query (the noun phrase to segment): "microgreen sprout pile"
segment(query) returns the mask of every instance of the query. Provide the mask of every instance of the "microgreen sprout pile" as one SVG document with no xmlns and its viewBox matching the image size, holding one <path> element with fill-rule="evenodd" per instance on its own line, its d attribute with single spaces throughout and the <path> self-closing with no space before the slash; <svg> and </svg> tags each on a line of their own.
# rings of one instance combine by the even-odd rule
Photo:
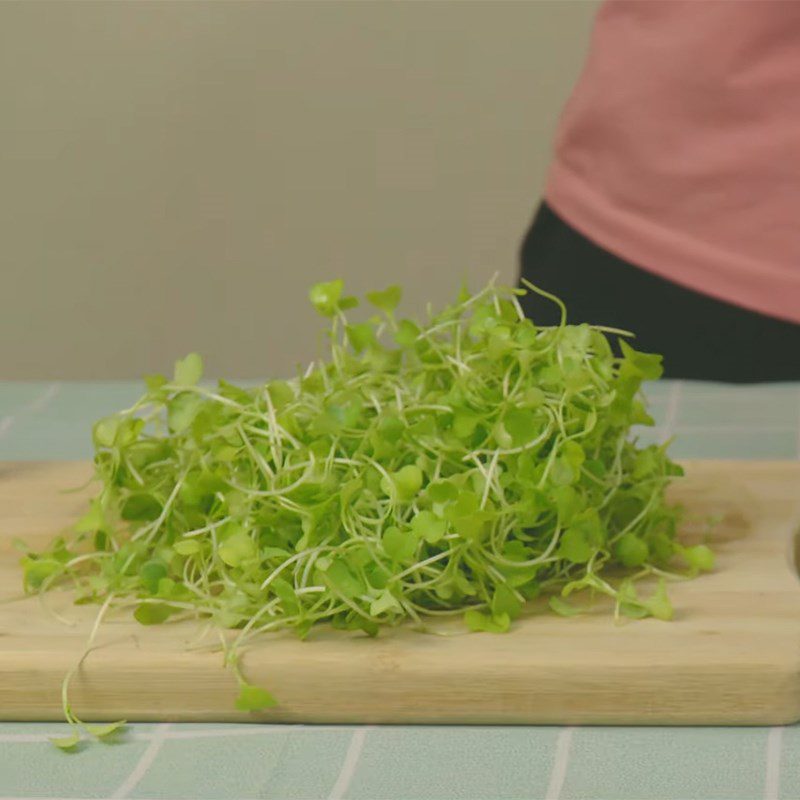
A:
<svg viewBox="0 0 800 800">
<path fill-rule="evenodd" d="M 568 596 L 581 588 L 612 597 L 617 615 L 669 619 L 672 610 L 662 582 L 643 597 L 634 584 L 643 577 L 667 575 L 677 557 L 685 574 L 711 567 L 711 554 L 705 546 L 683 547 L 676 539 L 677 510 L 664 501 L 665 486 L 681 472 L 660 446 L 638 447 L 631 427 L 652 424 L 640 395 L 641 384 L 661 376 L 660 356 L 635 351 L 618 331 L 568 323 L 563 309 L 561 325 L 541 328 L 523 315 L 518 298 L 525 290 L 487 286 L 473 295 L 463 289 L 455 302 L 422 322 L 398 317 L 399 287 L 366 295 L 370 309 L 357 323 L 349 318 L 359 301 L 344 294 L 341 280 L 313 286 L 310 301 L 329 322 L 329 354 L 292 380 L 274 380 L 256 388 L 241 388 L 221 380 L 214 389 L 201 382 L 203 362 L 194 354 L 177 363 L 173 377 L 149 376 L 145 393 L 133 407 L 98 422 L 93 429 L 96 476 L 102 486 L 72 540 L 57 539 L 51 550 L 24 558 L 26 587 L 39 591 L 67 582 L 75 585 L 79 602 L 131 607 L 135 619 L 146 625 L 190 617 L 235 631 L 228 654 L 240 681 L 239 709 L 261 709 L 274 701 L 266 691 L 247 684 L 236 666 L 236 654 L 262 634 L 290 628 L 303 638 L 319 623 L 375 636 L 381 627 L 407 621 L 424 629 L 443 616 L 458 615 L 475 631 L 505 632 L 533 597 L 548 598 L 541 611 L 571 615 L 582 611 Z"/>
</svg>

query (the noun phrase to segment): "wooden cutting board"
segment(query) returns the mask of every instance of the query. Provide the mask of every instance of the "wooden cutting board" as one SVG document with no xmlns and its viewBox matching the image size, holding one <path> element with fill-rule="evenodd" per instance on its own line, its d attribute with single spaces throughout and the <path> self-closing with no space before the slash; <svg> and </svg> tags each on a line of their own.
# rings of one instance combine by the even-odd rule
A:
<svg viewBox="0 0 800 800">
<path fill-rule="evenodd" d="M 398 629 L 375 639 L 322 630 L 303 643 L 289 637 L 273 638 L 247 653 L 242 664 L 249 679 L 272 690 L 281 706 L 259 716 L 234 712 L 235 681 L 216 653 L 186 650 L 198 628 L 188 623 L 145 628 L 125 619 L 104 623 L 94 650 L 73 683 L 72 698 L 76 713 L 87 719 L 231 721 L 236 720 L 330 723 L 778 724 L 800 721 L 800 588 L 794 564 L 800 508 L 800 462 L 694 462 L 672 495 L 688 508 L 687 539 L 708 516 L 722 517 L 713 534 L 719 565 L 714 573 L 670 587 L 676 614 L 675 621 L 640 620 L 615 625 L 608 609 L 570 620 L 546 613 L 522 619 L 508 635 L 466 634 L 447 638 Z M 88 463 L 0 463 L 0 720 L 60 719 L 60 684 L 65 673 L 81 655 L 96 608 L 71 606 L 68 595 L 55 595 L 52 606 L 77 622 L 69 628 L 46 615 L 37 598 L 19 599 L 20 573 L 12 537 L 43 544 L 82 514 L 89 492 L 63 495 L 62 490 L 81 484 L 91 472 Z"/>
</svg>

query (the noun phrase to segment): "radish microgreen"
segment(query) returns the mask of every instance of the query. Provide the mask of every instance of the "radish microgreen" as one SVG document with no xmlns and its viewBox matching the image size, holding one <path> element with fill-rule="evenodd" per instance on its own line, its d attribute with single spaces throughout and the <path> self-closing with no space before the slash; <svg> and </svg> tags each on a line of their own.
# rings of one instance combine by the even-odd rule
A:
<svg viewBox="0 0 800 800">
<path fill-rule="evenodd" d="M 553 612 L 570 617 L 586 608 L 565 598 L 576 591 L 612 597 L 617 616 L 671 618 L 664 582 L 649 597 L 637 594 L 636 582 L 665 574 L 676 556 L 688 566 L 688 575 L 713 568 L 713 557 L 706 546 L 683 547 L 675 540 L 679 511 L 664 500 L 665 487 L 682 472 L 660 445 L 639 446 L 632 426 L 652 424 L 641 395 L 642 383 L 661 376 L 660 356 L 635 351 L 621 331 L 568 323 L 562 301 L 532 286 L 526 287 L 558 303 L 563 318 L 558 326 L 540 327 L 523 315 L 517 298 L 527 290 L 486 286 L 473 295 L 463 288 L 455 302 L 422 321 L 398 317 L 399 286 L 368 294 L 372 317 L 355 321 L 346 314 L 359 304 L 337 280 L 313 286 L 309 300 L 328 323 L 329 355 L 289 380 L 274 380 L 255 388 L 202 384 L 202 360 L 194 353 L 177 362 L 173 376 L 148 376 L 145 393 L 134 406 L 97 422 L 93 430 L 96 475 L 101 487 L 68 543 L 61 539 L 45 552 L 26 554 L 23 563 L 25 588 L 38 592 L 67 581 L 78 588 L 78 602 L 128 609 L 145 626 L 193 616 L 234 632 L 226 660 L 240 683 L 236 708 L 260 712 L 277 702 L 268 692 L 243 680 L 236 655 L 261 635 L 289 628 L 305 638 L 318 623 L 375 636 L 380 628 L 408 621 L 421 628 L 441 616 L 461 616 L 470 630 L 500 633 L 510 629 L 529 601 L 543 594 Z M 83 726 L 96 737 L 111 734 L 116 727 Z M 68 708 L 65 682 L 64 711 L 72 726 L 83 725 Z M 71 736 L 56 743 L 69 749 L 77 743 Z"/>
</svg>

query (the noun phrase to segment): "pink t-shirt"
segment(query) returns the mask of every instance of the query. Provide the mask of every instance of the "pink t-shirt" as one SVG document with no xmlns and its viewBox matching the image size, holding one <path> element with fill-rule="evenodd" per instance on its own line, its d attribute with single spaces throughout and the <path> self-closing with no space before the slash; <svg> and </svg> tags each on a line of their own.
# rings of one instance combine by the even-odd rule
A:
<svg viewBox="0 0 800 800">
<path fill-rule="evenodd" d="M 563 114 L 556 142 L 556 153 L 545 193 L 546 200 L 568 223 L 599 245 L 638 266 L 691 289 L 775 317 L 800 323 L 800 1 L 762 0 L 608 0 L 599 11 L 585 69 Z"/>
</svg>

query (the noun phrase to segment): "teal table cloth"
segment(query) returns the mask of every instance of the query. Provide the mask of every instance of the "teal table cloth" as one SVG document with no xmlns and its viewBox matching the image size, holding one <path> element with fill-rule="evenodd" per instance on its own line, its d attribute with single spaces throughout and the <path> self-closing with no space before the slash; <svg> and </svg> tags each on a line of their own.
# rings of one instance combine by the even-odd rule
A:
<svg viewBox="0 0 800 800">
<path fill-rule="evenodd" d="M 323 800 L 717 800 L 800 800 L 800 726 L 764 728 L 661 727 L 505 727 L 234 725 L 206 724 L 135 724 L 118 744 L 92 744 L 76 754 L 64 754 L 50 745 L 48 737 L 64 733 L 60 723 L 0 723 L 0 800 L 15 798 L 131 798 L 155 800 Z M 703 383 L 663 382 L 648 387 L 651 411 L 658 424 L 640 435 L 647 442 L 676 437 L 671 453 L 678 458 L 800 459 L 800 385 L 780 384 L 734 387 Z M 129 405 L 139 394 L 139 384 L 126 382 L 42 384 L 0 382 L 0 460 L 91 458 L 90 425 L 98 417 Z"/>
</svg>

